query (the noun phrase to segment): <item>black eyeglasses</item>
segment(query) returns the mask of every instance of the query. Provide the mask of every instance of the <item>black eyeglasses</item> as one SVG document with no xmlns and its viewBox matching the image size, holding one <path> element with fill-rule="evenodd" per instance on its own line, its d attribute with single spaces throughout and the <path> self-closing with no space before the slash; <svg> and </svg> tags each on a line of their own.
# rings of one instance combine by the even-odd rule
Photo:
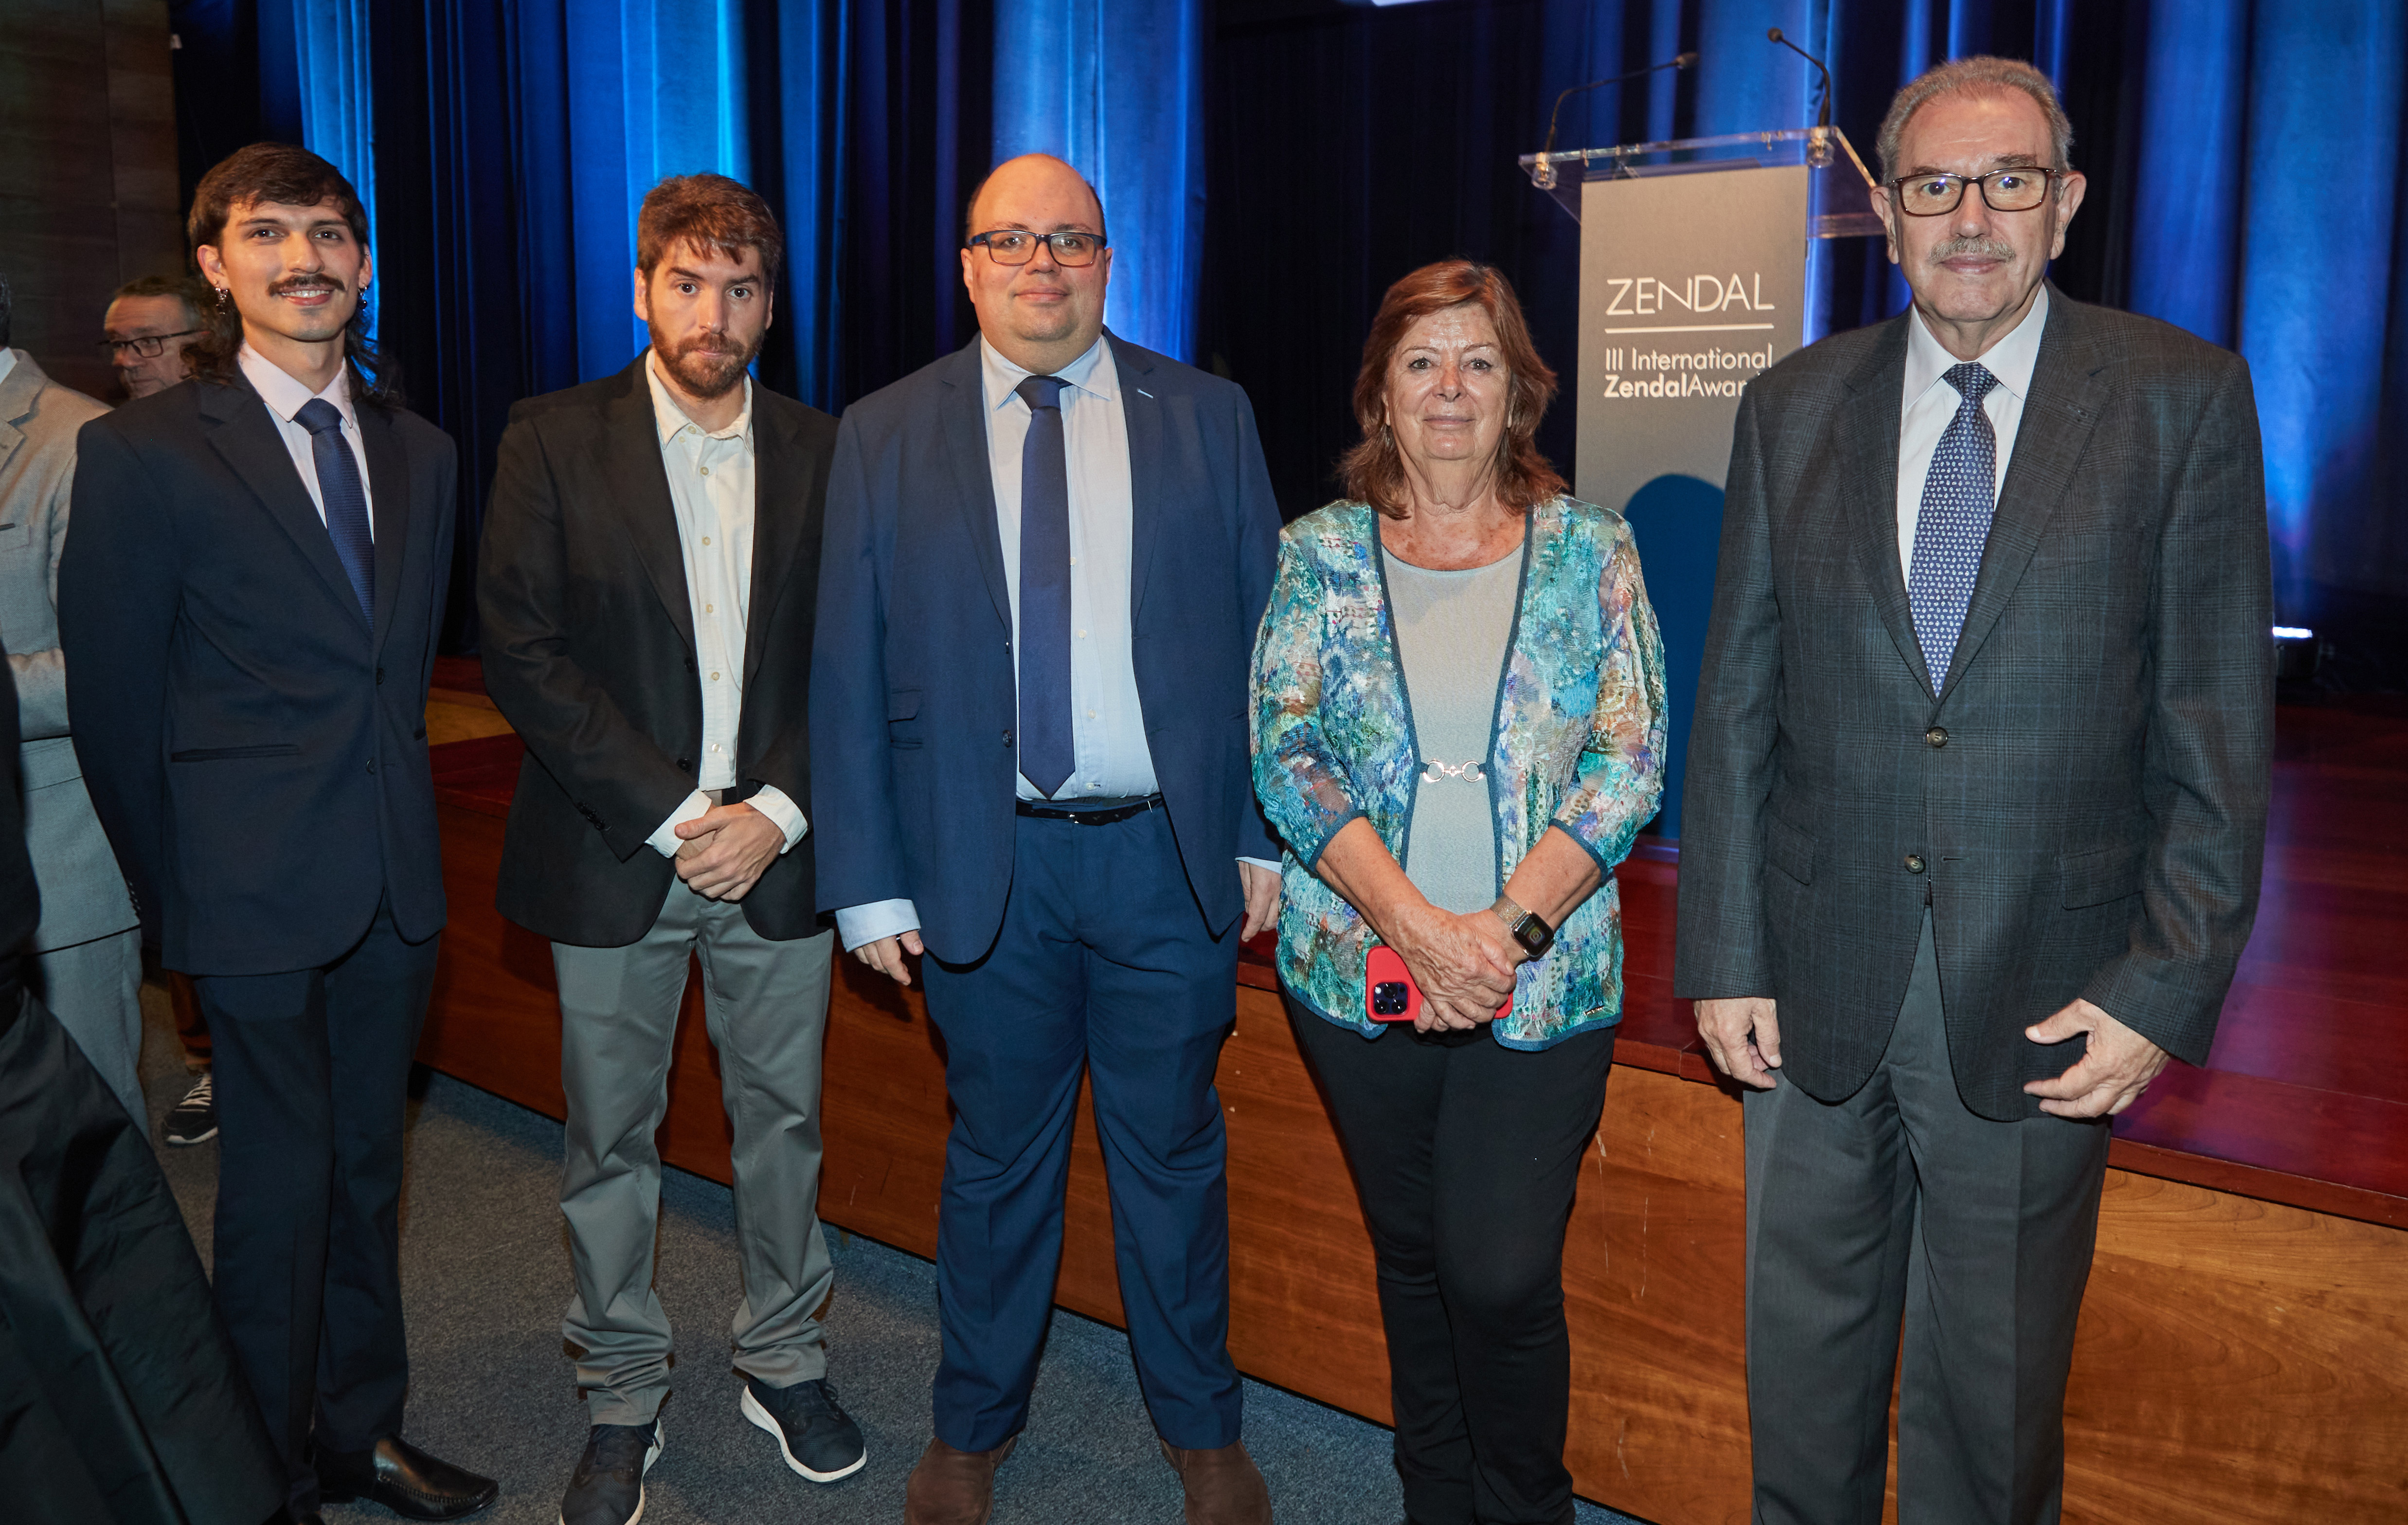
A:
<svg viewBox="0 0 2408 1525">
<path fill-rule="evenodd" d="M 1941 173 L 1901 177 L 1888 182 L 1902 210 L 1912 216 L 1941 216 L 1958 209 L 1968 184 L 1979 184 L 1984 204 L 1995 211 L 2018 211 L 2035 209 L 2049 197 L 2054 180 L 2062 172 L 2036 165 L 2000 168 L 1977 177 Z"/>
<path fill-rule="evenodd" d="M 162 354 L 167 339 L 195 335 L 207 331 L 201 328 L 194 328 L 164 335 L 146 336 L 126 339 L 105 339 L 97 342 L 97 347 L 103 350 L 106 355 L 113 359 L 119 352 L 130 349 L 140 357 L 152 358 Z"/>
<path fill-rule="evenodd" d="M 970 248 L 983 246 L 995 262 L 1011 266 L 1029 263 L 1039 244 L 1050 244 L 1053 259 L 1062 266 L 1083 266 L 1093 263 L 1098 251 L 1108 243 L 1103 235 L 1080 232 L 1060 232 L 1041 234 L 1023 229 L 1004 229 L 975 234 L 966 241 Z"/>
</svg>

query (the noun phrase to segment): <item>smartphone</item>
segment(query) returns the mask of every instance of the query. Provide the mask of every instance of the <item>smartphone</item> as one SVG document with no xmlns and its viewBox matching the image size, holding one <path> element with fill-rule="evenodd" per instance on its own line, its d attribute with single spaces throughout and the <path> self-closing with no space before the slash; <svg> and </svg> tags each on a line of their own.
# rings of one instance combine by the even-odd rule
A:
<svg viewBox="0 0 2408 1525">
<path fill-rule="evenodd" d="M 1367 1015 L 1370 1021 L 1387 1023 L 1411 1023 L 1421 1014 L 1423 998 L 1399 955 L 1391 947 L 1379 943 L 1369 950 L 1366 983 Z"/>
</svg>

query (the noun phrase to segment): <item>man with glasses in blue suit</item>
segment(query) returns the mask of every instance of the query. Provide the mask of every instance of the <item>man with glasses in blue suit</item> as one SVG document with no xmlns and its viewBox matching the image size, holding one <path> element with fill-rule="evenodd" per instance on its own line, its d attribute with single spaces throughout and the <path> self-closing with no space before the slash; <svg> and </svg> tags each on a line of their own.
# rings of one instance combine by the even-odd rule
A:
<svg viewBox="0 0 2408 1525">
<path fill-rule="evenodd" d="M 1233 1019 L 1236 951 L 1277 912 L 1276 850 L 1252 797 L 1245 717 L 1250 649 L 1273 578 L 1279 524 L 1249 405 L 1240 389 L 1105 332 L 1102 318 L 1113 255 L 1096 193 L 1065 163 L 1033 154 L 999 165 L 972 197 L 961 261 L 982 332 L 972 344 L 853 406 L 840 425 L 828 493 L 810 721 L 820 899 L 855 957 L 907 985 L 919 954 L 931 1018 L 942 1034 L 953 1109 L 939 1226 L 942 1355 L 934 1390 L 934 1435 L 906 1488 L 910 1525 L 976 1525 L 989 1518 L 994 1475 L 1024 1428 L 1058 1265 L 1072 1121 L 1082 1071 L 1090 1076 L 1111 1193 L 1120 1284 L 1142 1388 L 1166 1455 L 1183 1479 L 1190 1522 L 1255 1525 L 1271 1518 L 1267 1489 L 1240 1442 L 1240 1384 L 1228 1356 L 1226 1137 L 1212 1075 Z"/>
</svg>

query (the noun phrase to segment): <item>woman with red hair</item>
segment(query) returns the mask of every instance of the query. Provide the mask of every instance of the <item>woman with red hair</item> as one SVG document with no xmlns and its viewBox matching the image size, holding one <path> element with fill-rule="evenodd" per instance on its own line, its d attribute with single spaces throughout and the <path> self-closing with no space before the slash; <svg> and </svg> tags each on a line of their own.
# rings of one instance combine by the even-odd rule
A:
<svg viewBox="0 0 2408 1525">
<path fill-rule="evenodd" d="M 1254 787 L 1286 845 L 1278 963 L 1292 1023 L 1328 1098 L 1374 1239 L 1406 1510 L 1413 1525 L 1566 1523 L 1574 1510 L 1564 1452 L 1570 1377 L 1560 1257 L 1579 1167 L 1600 1114 L 1621 1000 L 1621 932 L 1611 870 L 1656 806 L 1664 741 L 1663 655 L 1628 526 L 1616 512 L 1572 499 L 1532 439 L 1555 388 L 1508 283 L 1490 266 L 1453 260 L 1416 270 L 1391 288 L 1372 325 L 1354 398 L 1364 439 L 1344 459 L 1347 496 L 1289 525 L 1254 659 Z M 1411 980 L 1368 973 L 1375 947 L 1394 951 Z M 1408 1031 L 1388 1032 L 1391 1017 L 1418 992 Z"/>
</svg>

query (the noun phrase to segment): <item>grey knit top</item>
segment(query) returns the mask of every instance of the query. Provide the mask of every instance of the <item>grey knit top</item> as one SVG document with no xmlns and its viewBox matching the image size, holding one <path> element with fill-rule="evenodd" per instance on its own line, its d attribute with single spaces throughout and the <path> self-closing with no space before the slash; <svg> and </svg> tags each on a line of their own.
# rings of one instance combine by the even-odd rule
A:
<svg viewBox="0 0 2408 1525">
<path fill-rule="evenodd" d="M 1422 770 L 1406 835 L 1406 875 L 1434 906 L 1460 914 L 1487 908 L 1499 893 L 1495 820 L 1487 777 L 1499 681 L 1514 616 L 1524 550 L 1518 545 L 1503 558 L 1484 568 L 1444 571 L 1425 569 L 1385 557 L 1389 598 Z"/>
</svg>

